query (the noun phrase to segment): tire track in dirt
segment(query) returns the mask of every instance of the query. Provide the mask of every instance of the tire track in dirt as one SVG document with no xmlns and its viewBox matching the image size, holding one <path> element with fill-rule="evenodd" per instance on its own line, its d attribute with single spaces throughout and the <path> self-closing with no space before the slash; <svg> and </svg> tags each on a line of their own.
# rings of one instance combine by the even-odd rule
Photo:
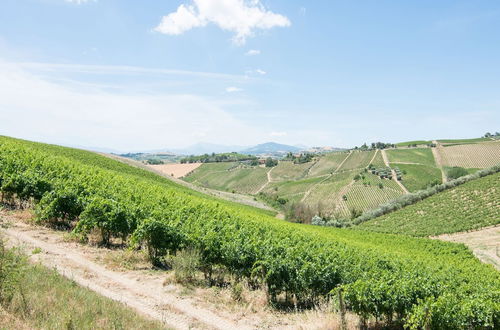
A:
<svg viewBox="0 0 500 330">
<path fill-rule="evenodd" d="M 47 238 L 48 234 L 41 229 L 32 228 L 27 225 L 17 223 L 9 228 L 3 228 L 2 232 L 9 238 L 9 244 L 17 246 L 27 246 L 32 249 L 38 247 L 44 252 L 34 256 L 36 260 L 48 267 L 56 269 L 60 274 L 75 281 L 79 284 L 109 298 L 123 303 L 133 308 L 142 314 L 162 322 L 175 329 L 191 329 L 203 323 L 203 328 L 218 329 L 250 328 L 219 316 L 208 310 L 197 307 L 190 300 L 180 298 L 162 288 L 143 285 L 139 278 L 134 278 L 124 273 L 110 270 L 89 260 L 85 255 L 77 251 L 76 245 L 69 248 L 70 243 L 50 242 Z"/>
<path fill-rule="evenodd" d="M 441 154 L 441 148 L 443 148 L 441 144 L 437 141 L 435 140 L 431 142 L 437 146 L 432 148 L 431 148 L 435 161 L 437 167 L 441 170 L 442 178 L 442 183 L 443 183 L 447 182 L 447 178 L 445 172 L 443 168 Z"/>
</svg>

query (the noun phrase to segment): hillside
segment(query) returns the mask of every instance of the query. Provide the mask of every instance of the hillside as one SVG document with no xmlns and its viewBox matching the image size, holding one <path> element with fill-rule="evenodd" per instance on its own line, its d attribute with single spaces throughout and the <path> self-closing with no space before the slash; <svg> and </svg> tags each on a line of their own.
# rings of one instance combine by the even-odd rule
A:
<svg viewBox="0 0 500 330">
<path fill-rule="evenodd" d="M 183 179 L 200 186 L 213 189 L 254 195 L 287 213 L 289 218 L 309 222 L 312 216 L 320 214 L 323 218 L 345 219 L 378 206 L 408 192 L 415 192 L 443 182 L 447 180 L 447 174 L 453 166 L 462 166 L 467 174 L 500 163 L 500 141 L 481 139 L 433 141 L 412 141 L 397 144 L 397 148 L 374 150 L 343 152 L 332 152 L 315 155 L 311 162 L 298 164 L 288 161 L 280 161 L 276 167 L 267 168 L 234 162 L 222 168 L 216 164 L 204 164 Z M 368 167 L 372 167 L 370 171 L 364 171 Z"/>
<path fill-rule="evenodd" d="M 0 137 L 0 173 L 2 198 L 13 205 L 35 203 L 38 222 L 45 223 L 56 222 L 70 224 L 70 229 L 83 240 L 97 234 L 105 247 L 114 239 L 121 239 L 130 247 L 142 247 L 147 249 L 152 262 L 159 262 L 164 255 L 178 253 L 187 247 L 198 251 L 206 273 L 217 267 L 237 278 L 252 280 L 269 294 L 268 299 L 275 303 L 293 296 L 298 306 L 314 305 L 333 292 L 342 297 L 348 310 L 365 318 L 371 317 L 418 328 L 428 326 L 437 329 L 445 327 L 497 327 L 500 319 L 499 301 L 500 275 L 490 267 L 482 264 L 464 246 L 437 241 L 351 230 L 294 224 L 276 219 L 251 209 L 204 197 L 156 176 L 96 155 L 91 156 L 78 150 L 57 147 Z"/>
<path fill-rule="evenodd" d="M 293 146 L 281 144 L 273 142 L 270 142 L 261 144 L 242 150 L 241 153 L 246 154 L 254 155 L 269 154 L 269 155 L 274 154 L 281 154 L 283 155 L 289 152 L 300 152 L 301 148 Z"/>
<path fill-rule="evenodd" d="M 368 221 L 361 224 L 357 228 L 370 231 L 388 233 L 402 234 L 416 236 L 431 236 L 477 229 L 500 223 L 500 173 L 491 175 L 468 182 L 464 184 L 442 192 L 396 211 Z"/>
</svg>

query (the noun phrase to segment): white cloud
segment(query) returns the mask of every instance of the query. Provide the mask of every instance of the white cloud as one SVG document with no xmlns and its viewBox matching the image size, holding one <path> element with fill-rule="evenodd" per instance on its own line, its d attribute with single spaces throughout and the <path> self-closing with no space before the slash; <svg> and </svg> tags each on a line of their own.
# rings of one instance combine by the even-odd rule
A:
<svg viewBox="0 0 500 330">
<path fill-rule="evenodd" d="M 262 52 L 260 50 L 256 50 L 252 49 L 253 50 L 249 50 L 248 53 L 247 51 L 245 55 L 249 56 L 253 56 L 258 55 Z"/>
<path fill-rule="evenodd" d="M 91 2 L 97 2 L 97 0 L 64 0 L 67 2 L 71 3 L 75 3 L 79 5 L 84 3 Z"/>
<path fill-rule="evenodd" d="M 275 27 L 286 27 L 291 25 L 290 20 L 286 17 L 268 10 L 261 4 L 260 0 L 193 0 L 193 5 L 189 5 L 181 4 L 176 11 L 164 16 L 154 31 L 170 35 L 178 35 L 196 27 L 202 27 L 212 23 L 224 30 L 234 32 L 233 42 L 238 45 L 244 45 L 247 38 L 253 36 L 256 29 L 266 30 Z"/>
<path fill-rule="evenodd" d="M 227 87 L 226 90 L 226 92 L 230 93 L 239 92 L 243 91 L 243 89 L 236 87 Z"/>
<path fill-rule="evenodd" d="M 267 72 L 263 70 L 259 69 L 258 69 L 254 71 L 261 75 L 263 75 L 267 74 Z"/>
<path fill-rule="evenodd" d="M 272 137 L 282 137 L 287 135 L 287 132 L 279 131 L 277 132 L 271 132 L 269 135 Z"/>
<path fill-rule="evenodd" d="M 0 128 L 0 134 L 28 139 L 68 145 L 95 146 L 105 147 L 121 150 L 139 150 L 161 148 L 172 146 L 182 147 L 199 141 L 201 137 L 209 137 L 210 141 L 232 141 L 244 145 L 251 142 L 251 138 L 263 134 L 259 129 L 236 118 L 226 108 L 227 100 L 218 100 L 193 94 L 167 94 L 159 92 L 145 94 L 116 92 L 97 87 L 88 88 L 84 85 L 65 82 L 54 82 L 49 71 L 41 75 L 12 63 L 7 63 L 0 60 Z"/>
</svg>

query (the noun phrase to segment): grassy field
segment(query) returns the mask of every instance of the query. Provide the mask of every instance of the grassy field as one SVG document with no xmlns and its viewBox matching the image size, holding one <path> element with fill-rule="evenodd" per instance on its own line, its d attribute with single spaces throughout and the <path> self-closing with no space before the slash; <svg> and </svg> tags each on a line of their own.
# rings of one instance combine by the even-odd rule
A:
<svg viewBox="0 0 500 330">
<path fill-rule="evenodd" d="M 444 166 L 458 166 L 466 168 L 487 168 L 495 165 L 500 164 L 500 141 L 495 142 L 490 142 L 448 146 L 439 149 Z"/>
<path fill-rule="evenodd" d="M 79 286 L 75 282 L 60 275 L 54 270 L 38 265 L 29 264 L 24 260 L 25 256 L 12 250 L 4 250 L 0 256 L 0 265 L 11 265 L 12 268 L 2 267 L 0 273 L 2 277 L 0 288 L 3 294 L 13 290 L 13 296 L 7 301 L 4 295 L 1 304 L 5 312 L 0 314 L 0 329 L 17 329 L 21 327 L 28 329 L 159 329 L 166 329 L 161 323 L 146 319 L 124 305 L 104 297 L 86 288 Z M 17 263 L 11 261 L 17 259 Z"/>
<path fill-rule="evenodd" d="M 358 228 L 365 230 L 387 233 L 393 233 L 417 236 L 430 236 L 476 229 L 500 223 L 500 201 L 498 197 L 500 184 L 500 173 L 498 173 L 471 181 L 459 186 L 432 196 L 415 204 L 403 208 L 399 210 L 363 223 Z"/>
<path fill-rule="evenodd" d="M 430 148 L 413 148 L 411 149 L 395 149 L 387 150 L 386 152 L 390 163 L 400 163 L 398 162 L 407 163 L 411 163 L 424 165 L 431 166 L 436 166 L 435 162 L 434 157 Z"/>
<path fill-rule="evenodd" d="M 313 165 L 309 171 L 309 176 L 318 176 L 322 175 L 329 174 L 336 170 L 343 160 L 347 157 L 348 153 L 344 152 L 336 152 L 334 153 L 330 153 L 322 157 Z"/>
<path fill-rule="evenodd" d="M 442 178 L 440 169 L 432 166 L 421 165 L 405 164 L 395 164 L 391 163 L 391 167 L 397 167 L 403 172 L 402 179 L 402 183 L 410 192 L 414 192 L 423 189 L 427 188 L 428 185 L 434 182 L 441 183 Z"/>
<path fill-rule="evenodd" d="M 339 170 L 339 171 L 343 171 L 355 169 L 361 169 L 367 167 L 369 164 L 374 155 L 375 151 L 353 151 Z"/>
</svg>

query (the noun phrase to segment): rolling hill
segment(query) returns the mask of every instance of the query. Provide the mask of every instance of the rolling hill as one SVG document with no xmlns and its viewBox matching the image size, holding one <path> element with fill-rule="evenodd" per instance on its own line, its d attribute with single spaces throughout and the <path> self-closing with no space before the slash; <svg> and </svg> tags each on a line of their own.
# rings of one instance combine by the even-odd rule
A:
<svg viewBox="0 0 500 330">
<path fill-rule="evenodd" d="M 67 222 L 71 230 L 83 239 L 97 233 L 105 246 L 111 239 L 122 239 L 130 248 L 142 247 L 147 250 L 153 263 L 166 254 L 175 254 L 186 247 L 198 251 L 206 272 L 221 269 L 237 278 L 255 281 L 257 287 L 265 288 L 269 300 L 273 303 L 292 295 L 297 306 L 313 305 L 328 297 L 341 297 L 347 310 L 359 315 L 363 320 L 371 317 L 390 325 L 418 328 L 429 327 L 434 329 L 471 327 L 492 328 L 500 326 L 500 310 L 497 305 L 500 298 L 500 274 L 490 267 L 479 262 L 465 246 L 433 240 L 355 230 L 318 227 L 292 223 L 276 219 L 256 210 L 207 197 L 171 183 L 158 176 L 97 155 L 77 150 L 0 137 L 0 190 L 5 201 L 14 205 L 31 203 L 35 205 L 38 219 L 42 224 L 52 221 Z M 336 175 L 349 175 L 350 171 L 327 175 L 327 180 Z"/>
</svg>

